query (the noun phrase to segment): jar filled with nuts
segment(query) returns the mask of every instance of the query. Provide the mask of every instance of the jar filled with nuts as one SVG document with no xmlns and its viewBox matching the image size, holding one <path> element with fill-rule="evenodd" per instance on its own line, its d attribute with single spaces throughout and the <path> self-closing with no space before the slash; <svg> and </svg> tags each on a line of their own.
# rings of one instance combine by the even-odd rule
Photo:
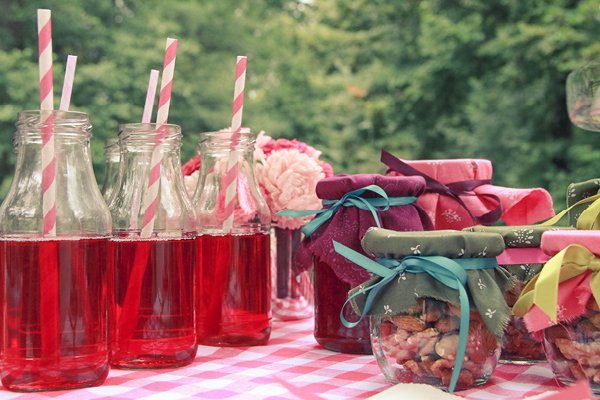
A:
<svg viewBox="0 0 600 400">
<path fill-rule="evenodd" d="M 514 305 L 522 290 L 529 280 L 539 273 L 543 265 L 549 258 L 540 247 L 542 234 L 547 231 L 561 229 L 573 229 L 541 225 L 526 225 L 522 226 L 477 226 L 465 229 L 474 232 L 492 232 L 501 234 L 504 240 L 506 249 L 497 259 L 499 265 L 503 266 L 516 280 L 515 286 L 503 293 L 509 308 Z M 500 362 L 520 364 L 532 364 L 546 360 L 542 344 L 539 340 L 536 340 L 526 327 L 522 317 L 512 315 L 508 324 L 502 346 Z"/>
<path fill-rule="evenodd" d="M 510 312 L 502 293 L 513 285 L 513 278 L 502 268 L 498 267 L 495 257 L 504 251 L 504 242 L 501 235 L 494 233 L 480 233 L 456 231 L 398 232 L 373 227 L 366 234 L 362 242 L 363 249 L 368 254 L 377 257 L 375 261 L 340 245 L 334 245 L 337 252 L 372 273 L 374 277 L 350 291 L 348 301 L 362 318 L 369 316 L 371 323 L 371 338 L 374 354 L 386 378 L 393 383 L 425 383 L 452 391 L 466 389 L 483 384 L 488 380 L 498 361 L 501 343 Z M 344 325 L 351 326 L 356 323 L 342 318 Z"/>
<path fill-rule="evenodd" d="M 546 356 L 557 379 L 564 384 L 569 385 L 584 379 L 588 380 L 594 393 L 600 395 L 600 274 L 600 231 L 552 231 L 544 233 L 542 240 L 542 249 L 553 256 L 536 276 L 527 284 L 513 308 L 514 314 L 522 317 L 528 329 L 538 338 L 542 339 Z"/>
</svg>

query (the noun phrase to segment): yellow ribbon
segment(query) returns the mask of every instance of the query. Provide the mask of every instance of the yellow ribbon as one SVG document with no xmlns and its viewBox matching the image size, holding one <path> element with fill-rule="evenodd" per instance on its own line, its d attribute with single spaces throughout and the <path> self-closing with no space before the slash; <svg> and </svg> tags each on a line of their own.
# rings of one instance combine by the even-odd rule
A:
<svg viewBox="0 0 600 400">
<path fill-rule="evenodd" d="M 553 322 L 557 323 L 557 311 L 558 287 L 560 283 L 591 270 L 592 274 L 590 284 L 596 303 L 600 305 L 600 273 L 600 258 L 581 245 L 573 244 L 567 247 L 557 254 L 546 263 L 539 274 L 529 281 L 513 307 L 513 314 L 519 316 L 525 315 L 533 305 L 537 305 Z"/>
<path fill-rule="evenodd" d="M 591 203 L 581 214 L 577 220 L 576 228 L 580 230 L 596 230 L 600 229 L 600 200 L 600 194 L 599 194 L 583 199 L 557 214 L 555 216 L 541 224 L 543 226 L 550 226 L 555 225 L 570 211 L 575 208 L 584 204 Z"/>
</svg>

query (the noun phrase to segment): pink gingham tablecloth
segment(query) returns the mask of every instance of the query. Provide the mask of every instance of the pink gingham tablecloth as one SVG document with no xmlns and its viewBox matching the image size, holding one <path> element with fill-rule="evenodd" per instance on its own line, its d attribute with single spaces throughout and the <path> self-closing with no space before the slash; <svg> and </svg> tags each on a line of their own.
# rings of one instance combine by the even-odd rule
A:
<svg viewBox="0 0 600 400">
<path fill-rule="evenodd" d="M 366 398 L 389 387 L 372 356 L 358 356 L 334 353 L 320 348 L 312 337 L 313 319 L 300 321 L 274 322 L 272 338 L 268 346 L 245 348 L 220 348 L 200 346 L 194 364 L 183 368 L 159 370 L 112 370 L 103 386 L 70 391 L 45 392 L 33 394 L 13 393 L 0 389 L 0 399 L 44 399 L 79 400 L 107 398 L 144 400 L 161 399 L 272 399 L 335 399 Z M 542 364 L 530 367 L 502 365 L 497 368 L 489 382 L 485 386 L 457 393 L 469 399 L 495 400 L 518 399 L 558 388 L 547 365 Z"/>
</svg>

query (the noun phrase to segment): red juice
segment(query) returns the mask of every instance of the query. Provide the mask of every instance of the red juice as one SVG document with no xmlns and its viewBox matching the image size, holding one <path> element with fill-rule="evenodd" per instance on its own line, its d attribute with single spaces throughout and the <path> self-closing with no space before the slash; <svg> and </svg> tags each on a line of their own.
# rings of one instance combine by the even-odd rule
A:
<svg viewBox="0 0 600 400">
<path fill-rule="evenodd" d="M 162 368 L 182 366 L 189 364 L 194 360 L 197 349 L 194 316 L 194 279 L 196 256 L 195 237 L 175 238 L 127 239 L 116 238 L 112 240 L 114 248 L 116 271 L 114 304 L 112 308 L 111 339 L 111 365 L 122 368 Z"/>
<path fill-rule="evenodd" d="M 198 248 L 198 261 L 197 332 L 199 344 L 217 346 L 250 346 L 267 344 L 270 334 L 270 285 L 270 235 L 258 233 L 245 235 L 202 235 L 197 238 Z"/>
<path fill-rule="evenodd" d="M 372 354 L 371 345 L 369 319 L 365 317 L 359 324 L 352 328 L 345 327 L 340 320 L 340 312 L 346 300 L 348 291 L 352 288 L 350 284 L 340 280 L 329 265 L 315 259 L 314 277 L 315 325 L 315 337 L 318 343 L 329 350 L 345 353 L 360 354 Z M 348 304 L 344 310 L 344 317 L 349 321 L 357 321 L 359 317 Z"/>
<path fill-rule="evenodd" d="M 70 389 L 99 385 L 103 383 L 108 373 L 107 311 L 108 307 L 107 288 L 113 266 L 108 238 L 62 239 L 0 239 L 1 296 L 3 300 L 2 369 L 2 384 L 8 389 L 18 391 L 32 391 Z"/>
</svg>

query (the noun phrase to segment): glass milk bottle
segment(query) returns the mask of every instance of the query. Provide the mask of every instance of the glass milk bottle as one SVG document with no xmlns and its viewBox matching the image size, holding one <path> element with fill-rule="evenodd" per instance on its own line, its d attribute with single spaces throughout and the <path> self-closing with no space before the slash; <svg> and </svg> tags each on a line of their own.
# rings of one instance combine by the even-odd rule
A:
<svg viewBox="0 0 600 400">
<path fill-rule="evenodd" d="M 113 138 L 107 140 L 104 150 L 105 150 L 105 163 L 106 163 L 104 180 L 102 187 L 102 193 L 106 201 L 108 202 L 115 188 L 118 184 L 117 180 L 119 171 L 120 151 L 118 140 L 119 139 Z"/>
<path fill-rule="evenodd" d="M 185 190 L 180 162 L 181 128 L 176 125 L 136 124 L 121 125 L 119 135 L 121 158 L 118 181 L 119 185 L 111 198 L 109 206 L 113 219 L 113 241 L 116 270 L 115 293 L 112 310 L 113 322 L 111 329 L 111 365 L 124 368 L 163 368 L 187 365 L 193 361 L 197 350 L 194 317 L 194 292 L 196 217 L 190 200 Z M 159 168 L 157 193 L 149 190 L 149 175 L 153 168 Z M 152 161 L 153 151 L 162 156 L 155 165 Z M 148 225 L 150 215 L 154 215 L 154 222 Z"/>
<path fill-rule="evenodd" d="M 198 252 L 199 262 L 197 274 L 197 331 L 199 344 L 219 346 L 242 346 L 263 345 L 267 343 L 270 335 L 270 222 L 272 217 L 255 181 L 253 156 L 255 135 L 244 129 L 232 151 L 231 131 L 201 133 L 200 150 L 202 162 L 199 181 L 194 197 L 194 203 L 199 222 Z M 231 203 L 226 204 L 227 178 L 233 177 L 235 184 Z M 233 222 L 230 230 L 225 227 L 227 217 L 233 214 Z M 229 163 L 230 157 L 236 159 L 238 163 Z M 228 169 L 228 163 L 235 167 Z"/>
<path fill-rule="evenodd" d="M 111 279 L 113 267 L 109 249 L 109 237 L 111 230 L 111 218 L 94 176 L 90 154 L 91 126 L 87 114 L 78 112 L 48 111 L 40 119 L 40 111 L 24 111 L 19 114 L 14 143 L 17 155 L 15 173 L 9 192 L 0 209 L 0 298 L 2 302 L 2 383 L 8 390 L 31 391 L 70 389 L 103 384 L 109 370 L 107 334 L 107 284 Z M 47 201 L 51 193 L 55 192 L 55 200 L 44 218 L 42 188 L 45 184 Z M 53 162 L 42 170 L 42 140 L 45 152 L 54 150 Z M 54 184 L 48 185 L 48 177 L 54 177 Z M 42 179 L 43 170 L 46 178 Z"/>
</svg>

